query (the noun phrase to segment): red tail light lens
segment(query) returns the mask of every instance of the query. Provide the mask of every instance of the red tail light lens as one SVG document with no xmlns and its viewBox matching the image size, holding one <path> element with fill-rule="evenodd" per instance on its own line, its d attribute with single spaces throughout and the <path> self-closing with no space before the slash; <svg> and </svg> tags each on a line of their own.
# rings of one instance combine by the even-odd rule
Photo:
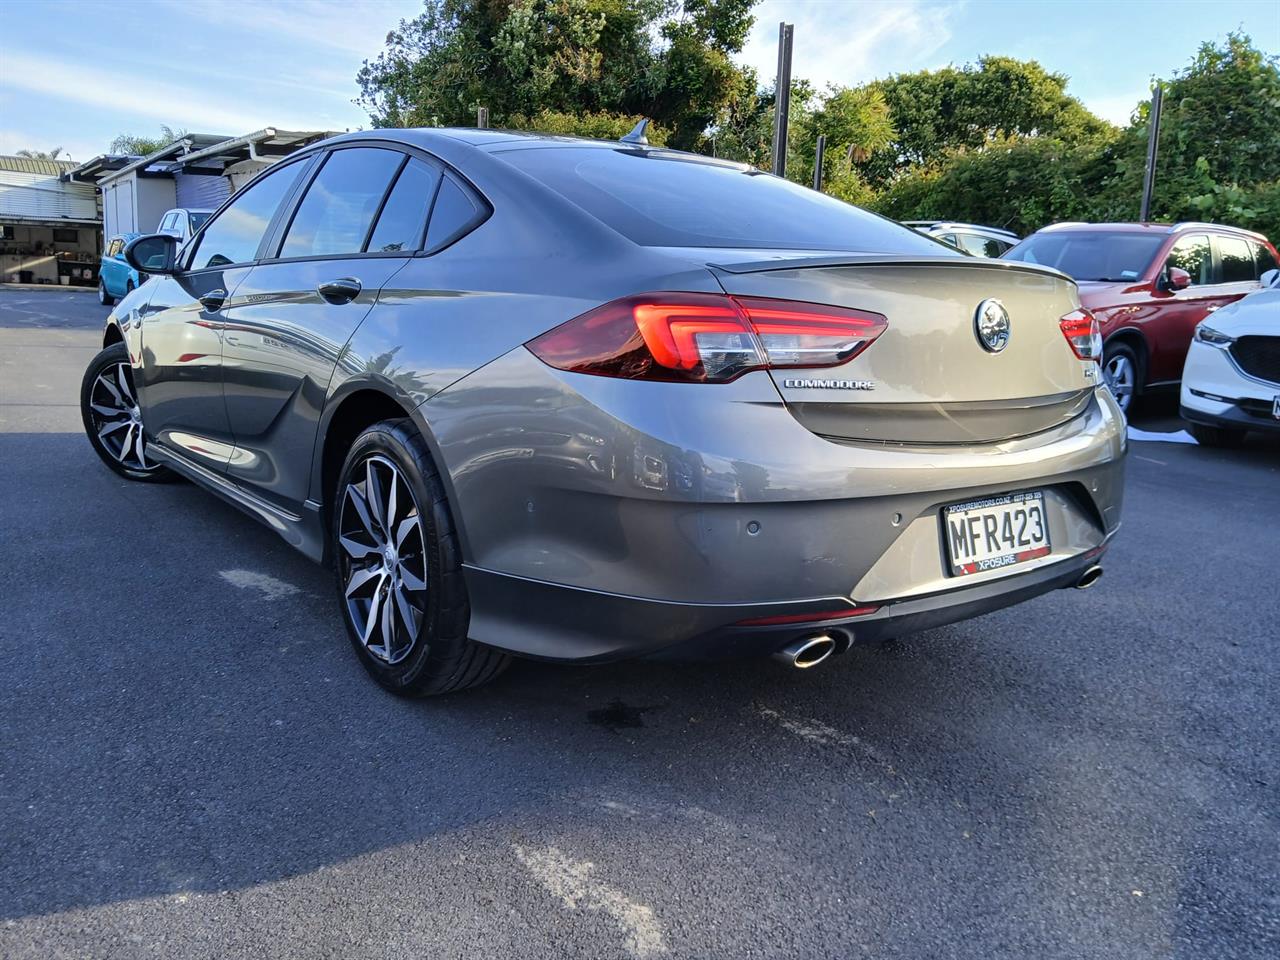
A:
<svg viewBox="0 0 1280 960">
<path fill-rule="evenodd" d="M 850 360 L 873 342 L 888 325 L 884 316 L 838 307 L 763 298 L 736 298 L 723 295 L 690 293 L 656 293 L 615 300 L 576 318 L 527 343 L 528 348 L 545 363 L 558 369 L 604 376 L 663 381 L 726 382 L 754 369 L 834 366 Z"/>
<path fill-rule="evenodd" d="M 1097 319 L 1088 309 L 1080 308 L 1064 316 L 1060 322 L 1061 331 L 1079 359 L 1101 362 L 1103 350 L 1101 330 Z"/>
</svg>

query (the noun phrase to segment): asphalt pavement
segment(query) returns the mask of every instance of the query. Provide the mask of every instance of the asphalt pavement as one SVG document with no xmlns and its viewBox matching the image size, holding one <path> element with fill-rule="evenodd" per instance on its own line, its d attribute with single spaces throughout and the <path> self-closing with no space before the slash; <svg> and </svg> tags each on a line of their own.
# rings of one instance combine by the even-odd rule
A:
<svg viewBox="0 0 1280 960">
<path fill-rule="evenodd" d="M 330 577 L 253 521 L 190 484 L 132 485 L 104 469 L 81 434 L 76 393 L 107 310 L 82 293 L 0 290 L 0 958 L 792 958 L 1276 958 L 1280 944 L 1280 443 L 1255 440 L 1236 452 L 1185 443 L 1168 402 L 1150 408 L 1130 449 L 1124 526 L 1093 590 L 1059 592 L 962 624 L 851 652 L 812 672 L 787 672 L 771 661 L 711 665 L 640 661 L 590 668 L 519 662 L 492 686 L 444 699 L 408 703 L 385 694 L 363 675 L 340 625 Z"/>
</svg>

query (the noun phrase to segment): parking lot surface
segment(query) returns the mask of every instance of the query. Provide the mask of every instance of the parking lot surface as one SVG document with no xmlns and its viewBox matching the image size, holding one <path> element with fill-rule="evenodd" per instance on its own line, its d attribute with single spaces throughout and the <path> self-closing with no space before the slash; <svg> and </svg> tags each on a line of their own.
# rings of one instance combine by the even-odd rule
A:
<svg viewBox="0 0 1280 960">
<path fill-rule="evenodd" d="M 638 661 L 585 669 L 519 661 L 494 685 L 451 698 L 411 703 L 388 696 L 363 675 L 338 619 L 331 578 L 250 519 L 190 484 L 130 485 L 102 467 L 80 432 L 77 388 L 107 312 L 90 295 L 0 290 L 0 916 L 0 958 L 637 957 L 1275 958 L 1280 943 L 1280 444 L 1253 438 L 1244 450 L 1221 452 L 1183 442 L 1167 403 L 1142 421 L 1130 450 L 1124 524 L 1095 589 L 1059 592 L 962 624 L 851 652 L 812 672 L 787 672 L 771 661 L 705 665 Z"/>
</svg>

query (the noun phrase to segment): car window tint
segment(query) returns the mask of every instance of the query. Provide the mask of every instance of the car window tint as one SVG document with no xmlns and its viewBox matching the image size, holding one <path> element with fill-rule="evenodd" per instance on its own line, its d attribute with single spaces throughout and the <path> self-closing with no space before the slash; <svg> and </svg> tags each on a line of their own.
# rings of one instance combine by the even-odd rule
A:
<svg viewBox="0 0 1280 960">
<path fill-rule="evenodd" d="M 192 270 L 249 262 L 255 260 L 258 247 L 280 204 L 292 189 L 306 163 L 296 162 L 273 171 L 251 184 L 228 205 L 202 234 L 191 263 Z"/>
<path fill-rule="evenodd" d="M 367 252 L 388 252 L 420 249 L 427 217 L 441 175 L 437 170 L 417 159 L 411 159 L 401 172 L 395 183 L 379 217 L 367 247 Z"/>
<path fill-rule="evenodd" d="M 1191 286 L 1213 284 L 1213 265 L 1209 238 L 1205 235 L 1192 235 L 1180 238 L 1173 246 L 1167 260 L 1167 266 L 1179 268 L 1187 272 L 1190 277 Z"/>
<path fill-rule="evenodd" d="M 959 242 L 956 235 L 952 234 L 940 234 L 935 238 L 954 247 L 959 247 Z"/>
<path fill-rule="evenodd" d="M 1255 259 L 1247 241 L 1242 238 L 1219 236 L 1217 240 L 1222 264 L 1222 283 L 1231 283 L 1252 281 L 1257 279 Z"/>
<path fill-rule="evenodd" d="M 1252 244 L 1254 250 L 1257 273 L 1259 278 L 1267 271 L 1280 268 L 1280 263 L 1277 262 L 1276 258 L 1267 247 L 1259 243 Z"/>
<path fill-rule="evenodd" d="M 193 232 L 199 229 L 209 218 L 212 215 L 208 213 L 191 213 L 189 217 L 190 228 Z"/>
<path fill-rule="evenodd" d="M 394 151 L 370 148 L 336 150 L 331 154 L 309 186 L 289 228 L 279 254 L 281 258 L 308 257 L 341 254 L 356 254 L 362 251 L 373 219 L 392 179 L 404 159 L 404 155 Z"/>
<path fill-rule="evenodd" d="M 446 176 L 441 184 L 431 214 L 427 237 L 427 249 L 437 249 L 451 242 L 472 226 L 479 217 L 480 211 L 468 192 L 451 177 Z"/>
<path fill-rule="evenodd" d="M 990 258 L 998 258 L 1003 251 L 998 241 L 973 234 L 958 234 L 960 248 L 974 255 Z"/>
<path fill-rule="evenodd" d="M 1047 230 L 1028 237 L 1005 255 L 1004 259 L 1040 264 L 1056 268 L 1077 281 L 1130 282 L 1144 275 L 1167 239 L 1167 233 L 1070 230 Z"/>
<path fill-rule="evenodd" d="M 885 219 L 807 187 L 737 164 L 660 149 L 566 147 L 510 149 L 494 153 L 638 244 L 662 246 L 736 247 L 832 250 L 946 256 L 946 252 L 910 228 Z"/>
</svg>

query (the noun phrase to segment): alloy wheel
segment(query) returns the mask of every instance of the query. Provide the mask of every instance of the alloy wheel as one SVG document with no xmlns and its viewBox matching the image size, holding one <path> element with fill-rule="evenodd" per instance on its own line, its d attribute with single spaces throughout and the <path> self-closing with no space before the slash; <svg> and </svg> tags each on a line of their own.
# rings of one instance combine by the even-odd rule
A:
<svg viewBox="0 0 1280 960">
<path fill-rule="evenodd" d="M 102 447 L 122 465 L 130 469 L 146 471 L 152 470 L 158 465 L 148 461 L 140 408 L 137 401 L 129 365 L 122 362 L 103 367 L 94 381 L 89 400 L 92 426 Z"/>
<path fill-rule="evenodd" d="M 1132 401 L 1136 377 L 1136 369 L 1131 359 L 1123 354 L 1117 354 L 1108 360 L 1104 367 L 1104 375 L 1107 385 L 1115 398 L 1120 409 L 1127 414 Z"/>
<path fill-rule="evenodd" d="M 426 544 L 420 511 L 412 490 L 399 469 L 386 457 L 376 455 L 368 457 L 353 470 L 342 493 L 339 523 L 340 568 L 347 614 L 364 648 L 377 660 L 391 665 L 402 661 L 414 648 L 426 615 L 428 586 Z"/>
</svg>

